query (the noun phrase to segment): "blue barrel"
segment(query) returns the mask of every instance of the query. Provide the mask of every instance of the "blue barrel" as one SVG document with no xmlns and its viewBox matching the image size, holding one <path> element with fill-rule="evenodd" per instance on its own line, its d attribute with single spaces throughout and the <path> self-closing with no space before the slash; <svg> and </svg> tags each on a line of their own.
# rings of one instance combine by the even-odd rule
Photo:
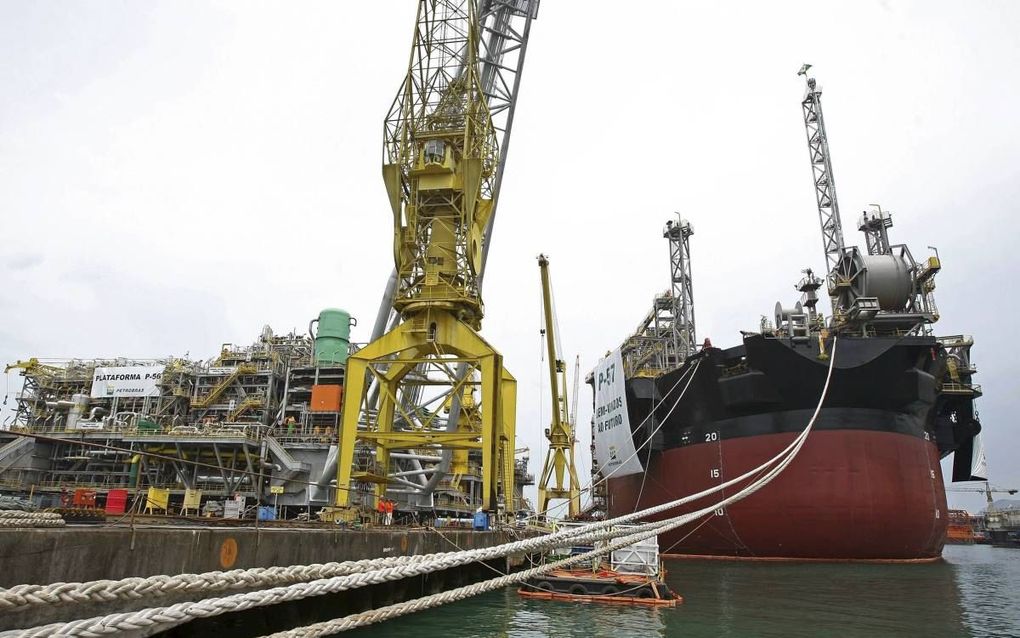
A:
<svg viewBox="0 0 1020 638">
<path fill-rule="evenodd" d="M 488 514 L 484 512 L 475 512 L 473 520 L 473 529 L 476 531 L 484 531 L 488 530 Z"/>
<path fill-rule="evenodd" d="M 276 515 L 275 508 L 271 506 L 260 506 L 258 509 L 258 521 L 271 521 L 276 519 Z"/>
</svg>

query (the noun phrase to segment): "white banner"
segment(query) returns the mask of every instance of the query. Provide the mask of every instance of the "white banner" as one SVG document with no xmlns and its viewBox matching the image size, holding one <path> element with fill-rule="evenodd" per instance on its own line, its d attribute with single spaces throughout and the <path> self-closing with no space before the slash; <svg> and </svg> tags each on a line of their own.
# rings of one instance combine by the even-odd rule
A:
<svg viewBox="0 0 1020 638">
<path fill-rule="evenodd" d="M 97 367 L 94 372 L 90 397 L 95 398 L 134 397 L 159 396 L 160 391 L 157 385 L 165 368 L 161 366 L 134 366 L 132 367 Z"/>
<path fill-rule="evenodd" d="M 983 444 L 980 433 L 973 437 L 971 465 L 971 476 L 970 480 L 987 480 L 988 474 L 986 453 Z"/>
<path fill-rule="evenodd" d="M 596 365 L 593 379 L 595 386 L 594 456 L 603 477 L 617 477 L 642 472 L 643 468 L 636 454 L 630 426 L 625 391 L 625 383 L 621 353 L 618 348 Z"/>
</svg>

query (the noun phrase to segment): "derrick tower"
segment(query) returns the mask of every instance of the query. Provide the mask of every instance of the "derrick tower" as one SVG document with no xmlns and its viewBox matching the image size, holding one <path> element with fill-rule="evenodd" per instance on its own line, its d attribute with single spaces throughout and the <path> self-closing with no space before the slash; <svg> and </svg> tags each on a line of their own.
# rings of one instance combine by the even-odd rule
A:
<svg viewBox="0 0 1020 638">
<path fill-rule="evenodd" d="M 374 498 L 381 498 L 390 487 L 427 497 L 442 478 L 455 450 L 466 450 L 478 457 L 481 469 L 480 503 L 489 510 L 510 502 L 513 491 L 516 380 L 503 368 L 503 357 L 478 334 L 484 312 L 481 295 L 481 280 L 503 161 L 499 143 L 507 141 L 523 53 L 520 44 L 537 4 L 486 1 L 480 14 L 477 0 L 420 0 L 408 71 L 385 121 L 383 177 L 394 221 L 393 250 L 395 269 L 383 298 L 393 307 L 381 309 L 371 343 L 350 357 L 338 457 L 336 506 L 349 506 L 358 484 L 374 484 Z M 513 51 L 518 64 L 510 87 L 497 67 L 506 64 L 505 55 Z M 418 470 L 399 471 L 392 460 L 415 459 Z M 433 475 L 427 482 L 416 483 L 406 477 L 416 471 L 416 476 Z M 517 19 L 524 19 L 524 32 L 513 30 Z M 440 459 L 446 464 L 422 466 Z"/>
<path fill-rule="evenodd" d="M 666 352 L 666 369 L 671 369 L 682 364 L 686 358 L 696 351 L 696 336 L 694 312 L 689 239 L 693 234 L 693 228 L 687 220 L 681 218 L 677 213 L 677 221 L 668 220 L 662 235 L 669 243 L 671 274 L 671 290 L 672 316 L 671 329 Z"/>
<path fill-rule="evenodd" d="M 545 332 L 549 365 L 550 386 L 552 399 L 552 414 L 550 427 L 545 430 L 549 445 L 543 471 L 538 486 L 538 515 L 545 515 L 548 509 L 549 501 L 553 499 L 569 499 L 569 514 L 572 518 L 580 513 L 580 486 L 576 471 L 574 454 L 575 428 L 568 410 L 566 365 L 560 354 L 554 317 L 548 258 L 541 254 L 538 258 L 541 275 Z"/>
</svg>

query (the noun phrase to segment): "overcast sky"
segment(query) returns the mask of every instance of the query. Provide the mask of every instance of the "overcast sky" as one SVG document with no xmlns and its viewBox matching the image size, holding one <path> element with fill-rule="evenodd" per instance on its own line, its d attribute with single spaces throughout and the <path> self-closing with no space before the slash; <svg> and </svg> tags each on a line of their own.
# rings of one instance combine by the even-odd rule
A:
<svg viewBox="0 0 1020 638">
<path fill-rule="evenodd" d="M 824 90 L 823 100 L 846 236 L 861 244 L 855 216 L 871 202 L 893 211 L 892 241 L 907 243 L 919 258 L 937 245 L 945 268 L 938 278 L 939 334 L 974 334 L 973 354 L 986 395 L 979 402 L 993 482 L 1020 488 L 1020 434 L 1014 424 L 1020 377 L 1016 337 L 1020 172 L 1020 39 L 1020 4 L 1013 2 L 588 2 L 545 0 L 532 34 L 486 279 L 484 336 L 500 350 L 519 383 L 518 428 L 537 473 L 550 406 L 541 377 L 539 252 L 548 253 L 567 361 L 580 354 L 584 371 L 635 328 L 656 293 L 668 287 L 668 251 L 660 229 L 674 210 L 691 220 L 697 335 L 723 347 L 739 343 L 739 329 L 753 330 L 778 300 L 792 303 L 802 267 L 824 268 L 800 105 L 804 83 L 795 71 L 809 61 Z M 354 340 L 366 340 L 392 260 L 391 219 L 380 175 L 382 121 L 406 68 L 416 3 L 408 1 L 294 3 L 152 2 L 0 2 L 0 358 L 214 356 L 223 342 L 249 344 L 268 323 L 278 332 L 304 328 L 321 307 L 342 306 L 362 320 Z M 584 440 L 592 397 L 582 388 L 580 427 Z M 979 509 L 983 498 L 952 496 L 951 503 Z M 21 379 L 8 376 L 12 396 Z M 587 473 L 587 444 L 579 447 Z"/>
</svg>

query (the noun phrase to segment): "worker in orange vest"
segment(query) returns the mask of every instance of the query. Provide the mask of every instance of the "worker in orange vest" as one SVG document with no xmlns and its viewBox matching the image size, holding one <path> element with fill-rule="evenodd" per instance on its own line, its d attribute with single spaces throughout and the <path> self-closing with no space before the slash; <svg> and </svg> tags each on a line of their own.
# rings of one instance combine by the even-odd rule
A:
<svg viewBox="0 0 1020 638">
<path fill-rule="evenodd" d="M 385 525 L 386 505 L 386 500 L 383 498 L 379 498 L 377 504 L 377 511 L 379 515 L 379 522 Z"/>
<path fill-rule="evenodd" d="M 393 501 L 387 499 L 385 502 L 385 525 L 392 525 L 393 519 L 394 504 Z"/>
</svg>

